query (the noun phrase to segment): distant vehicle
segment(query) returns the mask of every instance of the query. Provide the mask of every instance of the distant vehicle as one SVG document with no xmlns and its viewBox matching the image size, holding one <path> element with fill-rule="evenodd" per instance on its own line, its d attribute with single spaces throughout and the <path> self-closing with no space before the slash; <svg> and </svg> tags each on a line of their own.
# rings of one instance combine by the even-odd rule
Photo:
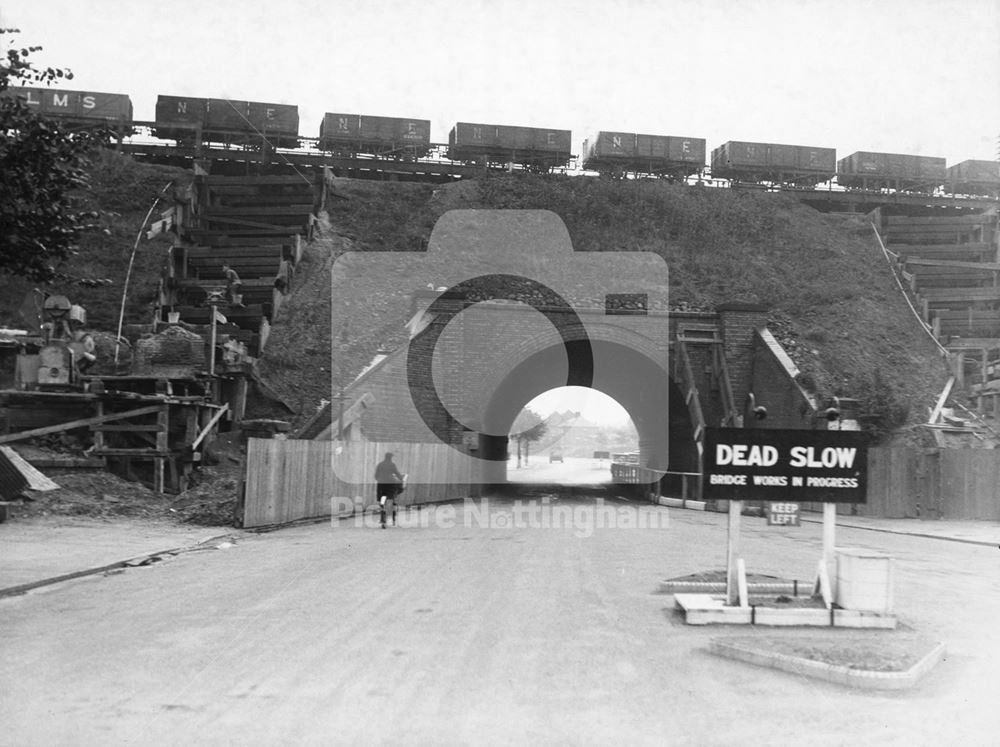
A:
<svg viewBox="0 0 1000 747">
<path fill-rule="evenodd" d="M 638 464 L 640 459 L 640 453 L 636 450 L 635 452 L 619 453 L 612 454 L 612 459 L 613 463 L 622 464 Z"/>
<path fill-rule="evenodd" d="M 560 453 L 551 453 L 549 456 L 549 462 L 552 463 L 556 462 L 563 463 L 563 455 Z"/>
</svg>

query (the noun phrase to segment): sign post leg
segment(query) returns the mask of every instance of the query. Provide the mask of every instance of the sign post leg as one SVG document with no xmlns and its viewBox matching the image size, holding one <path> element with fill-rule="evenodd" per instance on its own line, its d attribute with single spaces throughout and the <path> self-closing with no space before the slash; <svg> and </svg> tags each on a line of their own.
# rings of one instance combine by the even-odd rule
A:
<svg viewBox="0 0 1000 747">
<path fill-rule="evenodd" d="M 740 524 L 742 512 L 743 501 L 737 500 L 729 500 L 727 555 L 726 605 L 737 605 L 739 593 L 738 582 L 739 573 L 738 568 L 740 536 Z"/>
<path fill-rule="evenodd" d="M 828 607 L 833 601 L 836 593 L 835 550 L 836 503 L 823 503 L 823 545 L 822 556 L 819 562 L 817 576 L 814 586 L 813 595 L 821 593 Z"/>
<path fill-rule="evenodd" d="M 823 558 L 829 571 L 835 561 L 835 538 L 836 516 L 836 503 L 823 503 Z"/>
</svg>

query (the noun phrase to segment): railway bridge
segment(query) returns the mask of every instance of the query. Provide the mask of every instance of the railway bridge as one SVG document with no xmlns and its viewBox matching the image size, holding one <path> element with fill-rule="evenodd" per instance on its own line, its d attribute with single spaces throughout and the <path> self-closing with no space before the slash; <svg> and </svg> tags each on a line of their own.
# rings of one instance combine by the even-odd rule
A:
<svg viewBox="0 0 1000 747">
<path fill-rule="evenodd" d="M 588 386 L 611 396 L 629 413 L 639 434 L 641 465 L 672 473 L 697 473 L 704 427 L 742 424 L 753 393 L 773 408 L 769 424 L 813 428 L 816 405 L 795 381 L 796 368 L 766 327 L 766 307 L 732 302 L 707 313 L 671 311 L 667 296 L 668 269 L 662 257 L 649 253 L 574 251 L 562 220 L 548 211 L 459 211 L 444 214 L 432 232 L 427 252 L 348 253 L 336 261 L 333 273 L 333 340 L 392 321 L 408 326 L 409 341 L 382 356 L 342 391 L 340 407 L 327 409 L 329 425 L 319 438 L 368 441 L 446 444 L 463 455 L 473 484 L 505 482 L 508 434 L 520 410 L 538 395 L 561 386 Z"/>
</svg>

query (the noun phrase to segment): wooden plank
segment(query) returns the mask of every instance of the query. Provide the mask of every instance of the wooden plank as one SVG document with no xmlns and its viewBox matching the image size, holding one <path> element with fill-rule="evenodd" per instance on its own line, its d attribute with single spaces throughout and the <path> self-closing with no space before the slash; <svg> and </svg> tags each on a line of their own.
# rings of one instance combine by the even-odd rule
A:
<svg viewBox="0 0 1000 747">
<path fill-rule="evenodd" d="M 267 257 L 276 256 L 280 257 L 286 245 L 273 244 L 242 245 L 215 247 L 196 246 L 185 248 L 185 255 L 188 259 L 201 258 L 213 258 L 224 259 L 230 257 L 249 257 L 254 256 Z"/>
<path fill-rule="evenodd" d="M 25 477 L 28 483 L 27 488 L 33 490 L 43 492 L 58 489 L 60 486 L 52 480 L 43 474 L 12 448 L 7 446 L 0 446 L 0 450 L 6 457 L 12 466 Z"/>
<path fill-rule="evenodd" d="M 99 453 L 102 456 L 128 456 L 140 458 L 145 457 L 153 459 L 161 460 L 171 455 L 172 452 L 168 450 L 159 451 L 152 448 L 104 448 Z M 99 454 L 95 449 L 92 453 Z"/>
<path fill-rule="evenodd" d="M 190 278 L 174 281 L 172 285 L 177 288 L 183 290 L 206 290 L 212 288 L 220 287 L 220 283 L 215 281 L 195 278 Z M 274 282 L 273 278 L 254 278 L 250 278 L 242 279 L 242 289 L 245 294 L 248 289 L 261 291 L 266 290 L 270 291 L 274 287 Z"/>
<path fill-rule="evenodd" d="M 198 272 L 196 280 L 210 280 L 218 278 L 218 282 L 212 283 L 217 286 L 222 284 L 222 265 L 227 264 L 234 269 L 241 275 L 241 281 L 245 283 L 250 280 L 259 278 L 259 274 L 266 273 L 273 277 L 279 271 L 281 261 L 279 257 L 259 258 L 232 258 L 221 261 L 216 258 L 202 258 L 192 259 L 188 262 L 188 266 L 197 270 L 214 268 L 218 271 L 214 273 Z"/>
<path fill-rule="evenodd" d="M 264 314 L 263 306 L 252 304 L 241 308 L 225 308 L 225 315 L 231 323 L 235 320 L 245 321 L 258 321 Z M 211 309 L 207 307 L 179 306 L 174 309 L 180 313 L 182 320 L 199 322 L 204 324 L 210 321 Z"/>
<path fill-rule="evenodd" d="M 102 432 L 159 432 L 162 427 L 156 424 L 142 425 L 128 425 L 106 424 L 100 424 L 93 427 L 92 430 Z"/>
<path fill-rule="evenodd" d="M 915 515 L 914 484 L 914 471 L 911 450 L 902 448 L 875 448 L 869 450 L 869 472 L 868 515 L 889 518 L 904 518 Z"/>
<path fill-rule="evenodd" d="M 205 175 L 197 178 L 195 184 L 213 187 L 223 187 L 231 185 L 237 186 L 252 185 L 308 185 L 312 186 L 312 182 L 298 175 L 288 176 L 275 175 L 269 176 L 237 176 Z"/>
<path fill-rule="evenodd" d="M 312 202 L 308 204 L 274 205 L 270 203 L 259 205 L 230 206 L 216 205 L 205 209 L 199 217 L 236 216 L 301 216 L 306 220 L 312 213 Z"/>
<path fill-rule="evenodd" d="M 971 252 L 969 253 L 992 251 L 993 247 L 989 243 L 981 242 L 973 242 L 962 244 L 956 244 L 952 242 L 935 244 L 933 243 L 917 243 L 895 242 L 888 247 L 895 253 L 909 254 L 924 251 L 965 252 Z"/>
<path fill-rule="evenodd" d="M 934 267 L 967 268 L 975 270 L 990 271 L 1000 271 L 1000 263 L 992 262 L 972 262 L 953 260 L 928 259 L 916 257 L 910 257 L 905 260 L 907 265 Z"/>
<path fill-rule="evenodd" d="M 1000 300 L 1000 288 L 966 289 L 968 290 L 941 288 L 943 289 L 929 289 L 923 290 L 918 294 L 927 300 L 936 302 L 953 301 L 960 301 L 964 302 Z"/>
<path fill-rule="evenodd" d="M 305 192 L 271 193 L 263 193 L 253 192 L 237 194 L 228 190 L 225 194 L 216 195 L 216 203 L 211 209 L 217 207 L 225 207 L 238 208 L 242 207 L 285 206 L 293 206 L 308 212 L 312 212 L 314 208 L 313 194 Z"/>
<path fill-rule="evenodd" d="M 908 264 L 905 272 L 915 277 L 918 282 L 923 283 L 936 280 L 936 279 L 947 282 L 954 282 L 964 280 L 970 281 L 974 285 L 991 282 L 996 272 L 986 269 L 974 269 L 970 267 L 938 267 L 914 266 Z M 976 263 L 966 263 L 972 265 Z"/>
<path fill-rule="evenodd" d="M 226 404 L 212 416 L 210 420 L 205 426 L 199 435 L 194 440 L 189 447 L 195 451 L 201 442 L 229 409 L 228 404 Z"/>
<path fill-rule="evenodd" d="M 86 458 L 59 457 L 55 458 L 32 458 L 28 460 L 31 465 L 40 469 L 103 469 L 107 466 L 105 460 L 98 458 Z"/>
<path fill-rule="evenodd" d="M 899 226 L 911 226 L 951 224 L 960 225 L 991 225 L 996 223 L 996 215 L 976 214 L 963 216 L 903 216 L 889 215 L 885 217 L 885 224 L 890 227 Z"/>
<path fill-rule="evenodd" d="M 261 229 L 223 229 L 191 228 L 185 229 L 185 234 L 194 239 L 200 239 L 208 243 L 221 243 L 225 241 L 231 241 L 237 244 L 244 244 L 248 240 L 256 238 L 264 240 L 273 240 L 277 238 L 289 238 L 299 233 L 305 233 L 305 226 L 284 226 L 269 230 Z"/>
<path fill-rule="evenodd" d="M 902 237 L 918 238 L 931 237 L 961 237 L 982 234 L 982 224 L 957 224 L 946 223 L 938 225 L 905 226 L 901 225 L 888 227 L 885 232 L 891 241 Z"/>
<path fill-rule="evenodd" d="M 950 395 L 953 386 L 955 382 L 955 377 L 951 376 L 948 380 L 938 399 L 936 404 L 929 417 L 928 423 L 937 423 L 945 403 Z"/>
<path fill-rule="evenodd" d="M 237 226 L 256 229 L 260 229 L 270 233 L 274 233 L 287 232 L 292 224 L 286 225 L 275 223 L 269 223 L 247 220 L 235 217 L 230 217 L 207 215 L 198 216 L 198 220 L 206 229 L 210 225 L 215 225 L 222 224 L 232 226 Z"/>
<path fill-rule="evenodd" d="M 938 324 L 937 333 L 939 337 L 946 336 L 964 338 L 970 336 L 983 336 L 1000 337 L 1000 322 L 976 322 L 964 325 L 956 322 Z"/>
<path fill-rule="evenodd" d="M 57 425 L 51 426 L 0 436 L 0 443 L 6 443 L 64 431 L 93 425 L 114 420 L 124 419 L 152 413 L 159 411 L 159 406 L 149 406 L 122 413 L 116 413 L 71 421 Z"/>
<path fill-rule="evenodd" d="M 253 246 L 269 247 L 278 246 L 292 248 L 295 234 L 291 233 L 286 236 L 277 236 L 269 235 L 265 237 L 254 235 L 245 238 L 229 236 L 226 232 L 207 232 L 210 234 L 214 233 L 220 235 L 206 236 L 210 240 L 191 245 L 193 249 L 215 251 L 219 250 L 247 248 Z M 287 239 L 287 242 L 280 243 L 283 239 Z"/>
</svg>

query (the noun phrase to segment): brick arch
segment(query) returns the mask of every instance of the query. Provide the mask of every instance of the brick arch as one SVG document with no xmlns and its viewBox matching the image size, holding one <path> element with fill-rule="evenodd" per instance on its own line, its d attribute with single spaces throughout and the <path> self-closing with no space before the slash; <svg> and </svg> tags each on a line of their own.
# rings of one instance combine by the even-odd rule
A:
<svg viewBox="0 0 1000 747">
<path fill-rule="evenodd" d="M 629 414 L 638 432 L 642 462 L 665 469 L 680 466 L 689 455 L 671 454 L 691 440 L 691 432 L 683 397 L 661 361 L 666 358 L 666 351 L 660 352 L 646 339 L 619 333 L 619 339 L 610 339 L 588 327 L 591 345 L 601 370 L 596 370 L 593 388 L 606 394 L 619 403 Z M 520 410 L 535 397 L 549 390 L 567 385 L 582 385 L 574 380 L 574 357 L 581 355 L 582 339 L 565 345 L 536 345 L 527 340 L 516 358 L 507 351 L 511 363 L 490 376 L 483 388 L 492 393 L 483 399 L 483 434 L 480 439 L 480 457 L 488 461 L 484 482 L 502 482 L 506 480 L 507 433 Z M 568 363 L 569 379 L 561 379 L 566 367 L 555 364 L 560 360 Z M 614 366 L 604 366 L 600 361 L 614 361 Z"/>
<path fill-rule="evenodd" d="M 505 380 L 519 367 L 537 355 L 555 356 L 564 360 L 566 348 L 552 330 L 545 330 L 544 334 L 529 336 L 495 348 L 496 355 L 489 359 L 478 362 L 480 382 L 472 397 L 472 401 L 483 403 L 484 429 L 489 430 L 485 419 L 486 403 L 490 402 Z M 571 343 L 589 341 L 593 349 L 597 345 L 616 345 L 624 350 L 639 354 L 653 365 L 669 372 L 669 347 L 667 341 L 668 328 L 665 318 L 659 330 L 659 339 L 610 323 L 595 321 L 593 314 L 581 314 L 586 328 L 567 332 L 566 337 Z M 559 386 L 574 385 L 583 385 L 574 380 L 575 374 L 572 364 L 568 372 L 569 378 L 543 391 Z M 599 365 L 604 357 L 596 354 L 595 363 Z M 561 370 L 567 369 L 563 364 Z"/>
</svg>

